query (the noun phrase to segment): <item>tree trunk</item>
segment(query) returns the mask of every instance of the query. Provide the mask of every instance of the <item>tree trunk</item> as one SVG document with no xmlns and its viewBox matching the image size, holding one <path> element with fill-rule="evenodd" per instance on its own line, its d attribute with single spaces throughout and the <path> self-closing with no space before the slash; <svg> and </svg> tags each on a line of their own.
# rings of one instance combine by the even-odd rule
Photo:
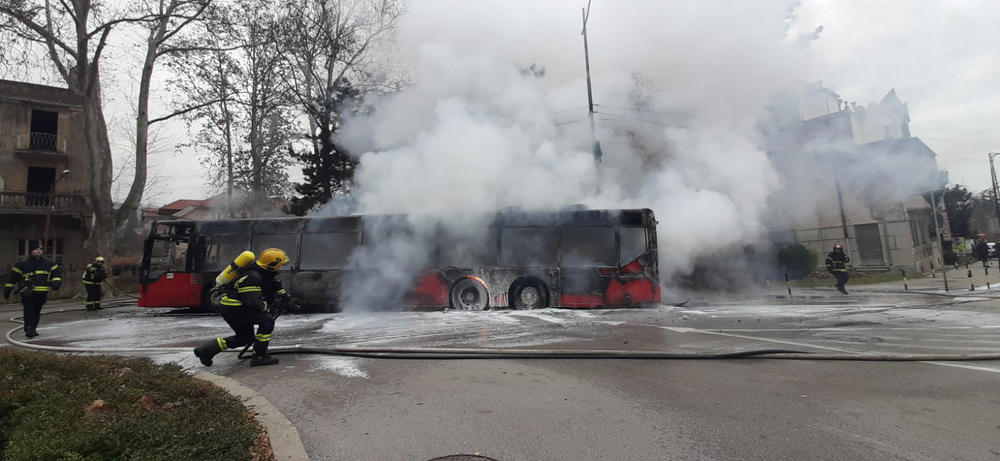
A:
<svg viewBox="0 0 1000 461">
<path fill-rule="evenodd" d="M 90 159 L 92 179 L 90 183 L 89 200 L 92 208 L 93 218 L 90 234 L 83 246 L 91 253 L 111 256 L 113 249 L 113 239 L 117 224 L 115 218 L 111 193 L 112 172 L 113 168 L 109 141 L 106 124 L 98 91 L 95 96 L 83 96 L 83 110 L 86 145 Z"/>
<path fill-rule="evenodd" d="M 114 223 L 115 229 L 125 222 L 131 214 L 135 213 L 139 206 L 146 185 L 147 177 L 148 138 L 149 122 L 149 101 L 150 89 L 156 54 L 156 47 L 151 43 L 147 48 L 147 53 L 141 73 L 137 105 L 136 126 L 135 161 L 135 172 L 131 187 L 125 199 L 115 214 Z"/>
</svg>

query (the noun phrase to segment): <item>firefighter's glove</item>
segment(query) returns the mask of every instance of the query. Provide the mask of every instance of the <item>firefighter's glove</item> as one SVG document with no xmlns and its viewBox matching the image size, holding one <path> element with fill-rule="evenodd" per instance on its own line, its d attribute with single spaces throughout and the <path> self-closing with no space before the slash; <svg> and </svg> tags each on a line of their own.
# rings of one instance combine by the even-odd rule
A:
<svg viewBox="0 0 1000 461">
<path fill-rule="evenodd" d="M 57 289 L 58 291 L 61 286 L 61 281 L 54 281 L 56 282 L 51 282 L 50 285 L 51 290 L 56 291 Z"/>
<path fill-rule="evenodd" d="M 293 300 L 288 300 L 285 307 L 286 311 L 295 313 L 301 311 L 301 306 L 298 304 Z"/>
</svg>

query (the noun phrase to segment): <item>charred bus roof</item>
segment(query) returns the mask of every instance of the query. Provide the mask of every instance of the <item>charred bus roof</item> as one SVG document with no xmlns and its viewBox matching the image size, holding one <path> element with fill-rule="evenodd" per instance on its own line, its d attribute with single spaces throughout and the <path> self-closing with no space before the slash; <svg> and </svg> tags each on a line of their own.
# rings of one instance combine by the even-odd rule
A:
<svg viewBox="0 0 1000 461">
<path fill-rule="evenodd" d="M 223 234 L 237 234 L 250 232 L 263 234 L 337 232 L 356 232 L 362 229 L 365 221 L 393 222 L 397 221 L 404 225 L 408 220 L 408 215 L 351 215 L 350 216 L 322 217 L 249 218 L 206 221 L 174 220 L 157 221 L 153 225 L 193 225 L 195 233 L 216 235 Z M 656 224 L 654 213 L 648 208 L 642 209 L 598 210 L 525 211 L 510 209 L 499 211 L 493 215 L 491 226 L 510 227 L 587 226 L 650 226 Z M 431 219 L 447 219 L 447 217 L 435 216 Z"/>
</svg>

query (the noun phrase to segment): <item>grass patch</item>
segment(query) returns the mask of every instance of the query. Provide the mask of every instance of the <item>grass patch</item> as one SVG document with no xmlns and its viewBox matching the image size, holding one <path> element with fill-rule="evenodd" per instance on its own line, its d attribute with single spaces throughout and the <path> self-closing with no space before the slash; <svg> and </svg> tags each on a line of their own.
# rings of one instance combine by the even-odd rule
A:
<svg viewBox="0 0 1000 461">
<path fill-rule="evenodd" d="M 268 460 L 273 458 L 265 433 L 241 401 L 212 384 L 191 378 L 175 364 L 158 365 L 147 359 L 129 359 L 105 356 L 69 356 L 4 348 L 0 352 L 0 460 L 16 461 L 29 460 Z"/>
<path fill-rule="evenodd" d="M 897 271 L 891 271 L 889 272 L 863 273 L 852 273 L 848 283 L 848 287 L 852 285 L 862 285 L 889 282 L 902 281 L 902 274 Z M 812 276 L 808 278 L 791 282 L 792 286 L 802 288 L 831 287 L 835 284 L 835 280 L 831 275 L 823 274 L 827 276 Z"/>
</svg>

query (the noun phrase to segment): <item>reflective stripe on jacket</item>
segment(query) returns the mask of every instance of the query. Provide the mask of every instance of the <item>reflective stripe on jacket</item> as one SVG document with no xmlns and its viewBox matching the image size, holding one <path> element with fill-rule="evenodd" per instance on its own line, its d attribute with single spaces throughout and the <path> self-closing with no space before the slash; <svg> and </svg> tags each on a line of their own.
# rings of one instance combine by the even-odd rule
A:
<svg viewBox="0 0 1000 461">
<path fill-rule="evenodd" d="M 87 265 L 83 275 L 84 284 L 95 285 L 99 285 L 106 279 L 107 275 L 105 269 L 97 264 L 92 263 Z"/>
<path fill-rule="evenodd" d="M 16 285 L 22 287 L 17 291 L 22 293 L 28 290 L 35 292 L 47 292 L 58 287 L 61 283 L 62 270 L 60 266 L 52 261 L 44 257 L 36 259 L 30 257 L 19 262 L 11 268 L 5 287 L 6 288 L 14 288 Z"/>
<path fill-rule="evenodd" d="M 832 272 L 847 272 L 846 264 L 849 262 L 849 258 L 844 253 L 836 252 L 831 252 L 826 256 L 825 264 L 828 270 Z"/>
</svg>

